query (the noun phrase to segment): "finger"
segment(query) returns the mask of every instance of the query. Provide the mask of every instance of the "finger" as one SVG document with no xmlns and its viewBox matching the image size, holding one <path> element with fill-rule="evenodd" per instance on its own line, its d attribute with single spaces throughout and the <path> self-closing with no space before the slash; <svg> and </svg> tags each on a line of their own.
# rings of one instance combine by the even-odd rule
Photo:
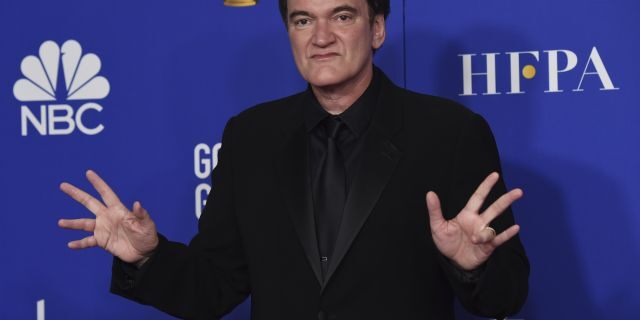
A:
<svg viewBox="0 0 640 320">
<path fill-rule="evenodd" d="M 80 203 L 84 206 L 90 211 L 96 215 L 98 215 L 102 210 L 106 209 L 102 203 L 91 196 L 82 190 L 68 183 L 65 182 L 60 185 L 60 189 L 65 193 L 75 200 Z"/>
<path fill-rule="evenodd" d="M 92 235 L 79 240 L 72 241 L 68 243 L 68 247 L 72 249 L 83 249 L 97 246 L 97 242 L 94 236 Z"/>
<path fill-rule="evenodd" d="M 513 225 L 506 230 L 499 234 L 493 239 L 491 243 L 496 247 L 500 246 L 513 237 L 518 233 L 520 229 L 519 225 Z"/>
<path fill-rule="evenodd" d="M 78 230 L 82 230 L 90 232 L 93 232 L 95 228 L 95 219 L 75 219 L 71 220 L 67 219 L 61 219 L 58 221 L 58 225 L 63 228 L 68 229 Z"/>
<path fill-rule="evenodd" d="M 484 228 L 477 232 L 472 236 L 471 240 L 473 244 L 481 244 L 489 242 L 493 240 L 496 236 L 495 230 L 493 228 L 489 227 L 484 227 Z"/>
<path fill-rule="evenodd" d="M 506 210 L 514 202 L 519 199 L 523 196 L 523 192 L 520 188 L 516 188 L 507 193 L 503 195 L 499 198 L 493 203 L 482 213 L 481 217 L 485 225 L 487 225 Z"/>
<path fill-rule="evenodd" d="M 487 196 L 499 178 L 499 173 L 495 172 L 490 173 L 485 179 L 478 187 L 472 195 L 466 205 L 466 209 L 474 211 L 479 211 Z"/>
<path fill-rule="evenodd" d="M 430 224 L 432 230 L 437 229 L 437 227 L 446 222 L 443 216 L 439 199 L 435 192 L 429 191 L 426 195 L 426 201 L 429 217 Z"/>
<path fill-rule="evenodd" d="M 117 196 L 109 186 L 98 174 L 91 170 L 89 170 L 85 173 L 87 178 L 93 186 L 98 192 L 107 206 L 111 206 L 119 204 L 121 202 Z"/>
<path fill-rule="evenodd" d="M 133 213 L 135 217 L 141 220 L 145 219 L 148 215 L 146 209 L 144 209 L 139 201 L 135 201 L 137 202 L 134 202 L 133 207 L 132 213 Z"/>
</svg>

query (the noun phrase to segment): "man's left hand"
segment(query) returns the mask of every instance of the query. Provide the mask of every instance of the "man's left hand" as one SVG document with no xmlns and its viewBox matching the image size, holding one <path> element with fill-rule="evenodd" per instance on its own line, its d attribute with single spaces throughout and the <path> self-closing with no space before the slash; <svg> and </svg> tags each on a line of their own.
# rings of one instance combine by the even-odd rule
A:
<svg viewBox="0 0 640 320">
<path fill-rule="evenodd" d="M 460 268 L 467 271 L 475 269 L 481 265 L 488 259 L 495 249 L 516 235 L 520 229 L 518 225 L 514 225 L 497 235 L 494 229 L 489 226 L 490 222 L 502 213 L 515 201 L 522 197 L 523 193 L 521 189 L 515 189 L 503 195 L 487 208 L 483 213 L 479 212 L 487 196 L 499 178 L 498 173 L 494 172 L 489 175 L 478 187 L 465 206 L 456 217 L 450 220 L 445 220 L 438 197 L 435 193 L 430 191 L 426 195 L 426 200 L 430 221 L 431 233 L 435 244 L 441 253 L 452 261 Z"/>
</svg>

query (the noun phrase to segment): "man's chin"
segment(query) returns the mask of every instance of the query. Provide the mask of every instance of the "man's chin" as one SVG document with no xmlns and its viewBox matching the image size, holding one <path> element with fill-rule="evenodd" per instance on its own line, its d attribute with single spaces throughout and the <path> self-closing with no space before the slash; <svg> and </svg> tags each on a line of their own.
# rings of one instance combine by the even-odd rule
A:
<svg viewBox="0 0 640 320">
<path fill-rule="evenodd" d="M 312 86 L 317 87 L 331 87 L 338 86 L 346 81 L 346 77 L 340 74 L 336 71 L 330 70 L 323 70 L 323 72 L 314 74 L 315 75 L 310 76 L 307 80 Z"/>
</svg>

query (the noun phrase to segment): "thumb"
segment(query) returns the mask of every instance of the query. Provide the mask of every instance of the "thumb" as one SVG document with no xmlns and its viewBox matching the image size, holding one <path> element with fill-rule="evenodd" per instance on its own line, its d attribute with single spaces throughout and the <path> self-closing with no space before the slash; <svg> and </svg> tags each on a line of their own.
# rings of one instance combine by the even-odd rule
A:
<svg viewBox="0 0 640 320">
<path fill-rule="evenodd" d="M 429 217 L 430 223 L 432 230 L 436 229 L 440 225 L 445 222 L 441 208 L 440 202 L 438 197 L 436 193 L 430 190 L 426 195 L 426 201 Z"/>
</svg>

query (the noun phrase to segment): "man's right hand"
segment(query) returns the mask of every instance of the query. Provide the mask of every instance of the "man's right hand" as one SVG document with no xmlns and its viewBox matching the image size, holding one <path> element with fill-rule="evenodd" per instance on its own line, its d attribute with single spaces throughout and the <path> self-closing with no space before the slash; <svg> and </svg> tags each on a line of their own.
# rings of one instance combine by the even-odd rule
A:
<svg viewBox="0 0 640 320">
<path fill-rule="evenodd" d="M 109 186 L 94 172 L 90 170 L 86 174 L 87 178 L 100 195 L 103 201 L 101 202 L 77 187 L 65 182 L 60 185 L 60 189 L 72 198 L 82 204 L 95 215 L 95 219 L 60 219 L 58 225 L 63 228 L 92 232 L 93 235 L 67 243 L 70 249 L 83 249 L 98 246 L 124 261 L 135 264 L 139 267 L 147 261 L 157 246 L 159 242 L 155 224 L 146 211 L 139 202 L 135 202 L 131 211 L 123 204 Z"/>
</svg>

